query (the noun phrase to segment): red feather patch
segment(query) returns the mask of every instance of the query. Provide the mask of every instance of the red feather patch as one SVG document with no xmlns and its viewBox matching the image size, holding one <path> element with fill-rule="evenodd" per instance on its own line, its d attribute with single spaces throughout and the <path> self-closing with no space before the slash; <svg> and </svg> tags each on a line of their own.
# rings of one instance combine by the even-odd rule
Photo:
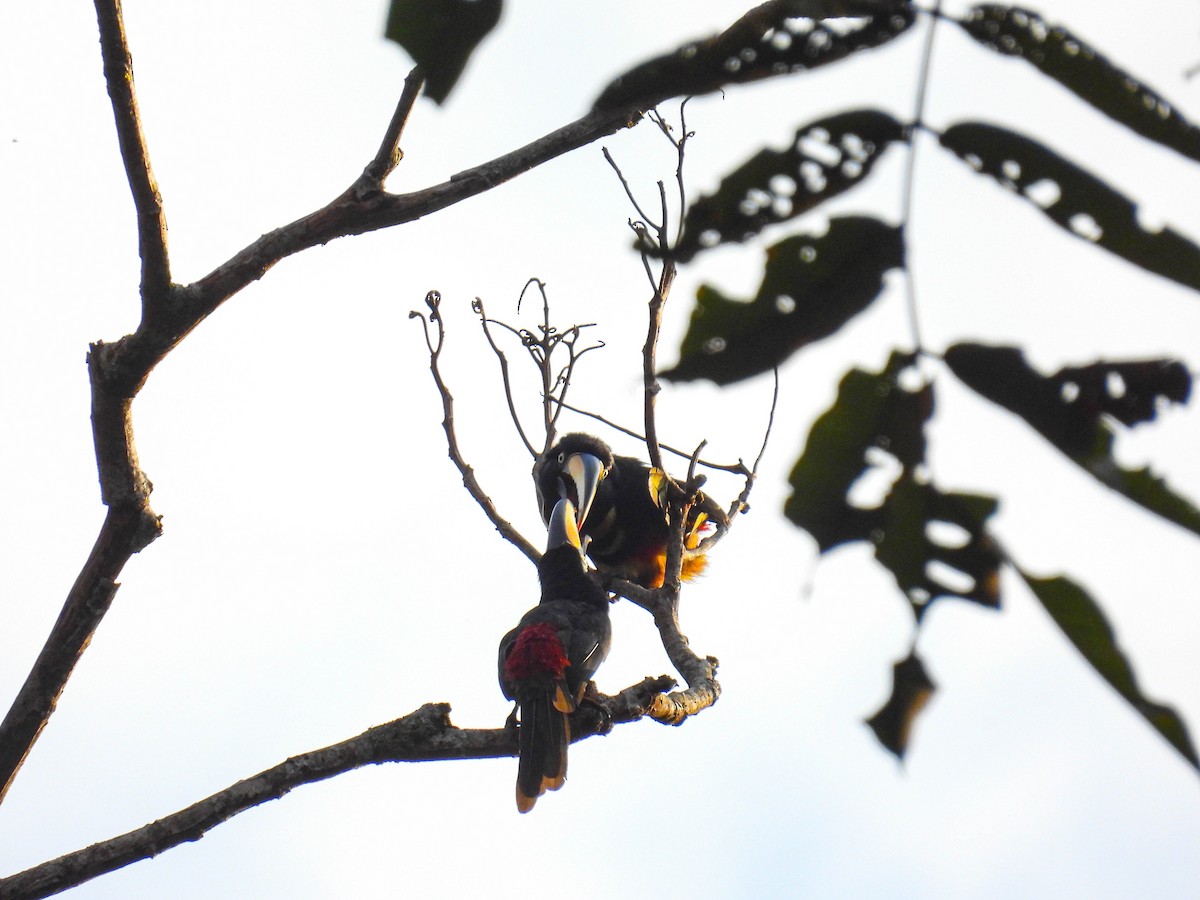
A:
<svg viewBox="0 0 1200 900">
<path fill-rule="evenodd" d="M 508 680 L 517 681 L 548 674 L 559 678 L 570 664 L 564 648 L 557 635 L 557 629 L 551 623 L 538 623 L 522 630 L 505 662 L 505 675 Z"/>
</svg>

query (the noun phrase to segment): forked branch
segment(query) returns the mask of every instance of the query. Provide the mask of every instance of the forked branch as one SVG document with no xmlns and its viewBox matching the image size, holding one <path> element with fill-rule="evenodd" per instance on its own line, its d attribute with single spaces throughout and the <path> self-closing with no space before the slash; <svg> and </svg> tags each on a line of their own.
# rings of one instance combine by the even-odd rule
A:
<svg viewBox="0 0 1200 900">
<path fill-rule="evenodd" d="M 442 184 L 399 196 L 382 191 L 383 181 L 400 158 L 399 139 L 420 85 L 420 72 L 411 72 L 378 151 L 352 186 L 323 207 L 259 238 L 201 279 L 187 286 L 171 285 L 163 209 L 141 129 L 120 0 L 95 0 L 106 80 L 113 105 L 120 148 L 138 216 L 142 318 L 136 331 L 112 343 L 96 342 L 88 358 L 92 389 L 92 418 L 102 498 L 110 510 L 92 552 L 66 600 L 60 617 L 0 728 L 0 802 L 48 719 L 69 677 L 113 599 L 117 577 L 132 554 L 146 547 L 160 532 L 159 518 L 149 506 L 150 482 L 138 465 L 131 412 L 132 402 L 157 364 L 224 302 L 288 256 L 345 236 L 365 233 L 413 221 L 488 190 L 554 158 L 634 123 L 639 115 L 629 108 L 597 110 L 512 152 L 454 176 Z"/>
</svg>

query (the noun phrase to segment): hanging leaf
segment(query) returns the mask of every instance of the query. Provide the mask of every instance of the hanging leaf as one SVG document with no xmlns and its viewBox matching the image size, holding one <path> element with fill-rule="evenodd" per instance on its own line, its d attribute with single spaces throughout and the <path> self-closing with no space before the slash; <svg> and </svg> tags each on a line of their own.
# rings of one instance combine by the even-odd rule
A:
<svg viewBox="0 0 1200 900">
<path fill-rule="evenodd" d="M 1107 486 L 1167 520 L 1200 534 L 1200 511 L 1146 469 L 1130 470 L 1122 468 L 1112 455 L 1115 430 L 1103 417 L 1106 413 L 1128 425 L 1153 420 L 1158 404 L 1166 402 L 1184 403 L 1190 396 L 1191 378 L 1184 364 L 1169 359 L 1121 363 L 1097 363 L 1087 366 L 1066 368 L 1046 377 L 1029 366 L 1019 348 L 963 343 L 947 348 L 943 359 L 959 379 L 983 396 L 1020 416 L 1067 456 Z"/>
<path fill-rule="evenodd" d="M 701 250 L 724 242 L 745 241 L 769 225 L 793 219 L 854 186 L 868 175 L 877 159 L 891 143 L 905 138 L 905 127 L 886 113 L 873 110 L 857 110 L 815 121 L 798 130 L 792 143 L 782 151 L 765 149 L 723 179 L 716 193 L 698 200 L 686 212 L 683 237 L 672 253 L 680 262 L 690 259 Z"/>
<path fill-rule="evenodd" d="M 424 71 L 425 79 L 424 93 L 437 103 L 442 104 L 457 82 L 474 50 L 500 19 L 503 0 L 391 0 L 385 32 L 387 38 L 399 44 Z"/>
<path fill-rule="evenodd" d="M 1142 268 L 1200 291 L 1200 247 L 1170 228 L 1150 232 L 1137 222 L 1137 205 L 1111 187 L 1035 141 L 995 126 L 979 123 L 961 123 L 950 128 L 941 135 L 940 142 L 978 171 L 987 174 L 1032 202 L 1060 227 Z"/>
<path fill-rule="evenodd" d="M 996 610 L 1000 605 L 999 582 L 1000 552 L 986 531 L 986 521 L 997 511 L 998 503 L 994 497 L 954 492 L 943 493 L 931 484 L 917 481 L 914 477 L 906 476 L 899 479 L 884 502 L 882 527 L 871 534 L 878 561 L 891 571 L 919 621 L 935 599 L 948 596 L 971 601 Z"/>
<path fill-rule="evenodd" d="M 985 4 L 976 7 L 959 24 L 975 40 L 1001 54 L 1020 57 L 1073 92 L 1105 115 L 1147 138 L 1170 148 L 1191 159 L 1200 161 L 1200 129 L 1181 116 L 1172 104 L 1062 26 L 1049 24 L 1036 13 L 1029 10 L 997 4 Z"/>
<path fill-rule="evenodd" d="M 793 490 L 783 509 L 788 519 L 811 533 L 823 554 L 850 541 L 871 541 L 879 562 L 891 571 L 919 620 L 937 597 L 953 596 L 993 608 L 999 607 L 999 552 L 986 532 L 986 522 L 998 507 L 994 497 L 943 492 L 930 484 L 924 474 L 925 445 L 924 424 L 932 415 L 933 395 L 930 385 L 909 391 L 899 384 L 903 373 L 916 374 L 912 355 L 894 353 L 883 373 L 869 373 L 854 368 L 842 378 L 835 404 L 815 421 L 803 453 L 788 478 Z M 851 496 L 860 479 L 899 469 L 882 503 L 868 507 Z"/>
<path fill-rule="evenodd" d="M 923 664 L 915 652 L 893 665 L 893 691 L 883 707 L 866 721 L 881 744 L 902 761 L 908 747 L 914 722 L 936 690 L 936 686 L 927 673 Z"/>
<path fill-rule="evenodd" d="M 795 0 L 770 0 L 752 9 L 720 35 L 687 43 L 673 52 L 638 65 L 609 84 L 594 104 L 596 110 L 629 108 L 645 111 L 672 97 L 702 95 L 728 86 L 811 69 L 842 59 L 858 51 L 883 45 L 910 28 L 915 15 L 908 0 L 858 0 L 854 2 L 800 3 Z M 827 16 L 865 16 L 831 23 L 822 20 L 821 11 L 827 7 Z"/>
<path fill-rule="evenodd" d="M 904 264 L 904 247 L 900 230 L 872 218 L 847 217 L 830 220 L 828 231 L 820 237 L 794 236 L 768 248 L 763 281 L 755 298 L 749 302 L 732 300 L 707 285 L 700 288 L 688 328 L 681 344 L 679 363 L 660 375 L 676 382 L 705 378 L 722 385 L 773 369 L 801 347 L 832 334 L 868 306 L 882 291 L 884 273 Z"/>
<path fill-rule="evenodd" d="M 1118 645 L 1111 626 L 1094 600 L 1077 584 L 1063 577 L 1036 578 L 1018 569 L 1022 577 L 1054 621 L 1094 669 L 1157 731 L 1195 768 L 1200 769 L 1200 760 L 1183 721 L 1172 708 L 1149 700 L 1142 694 L 1129 661 Z"/>
<path fill-rule="evenodd" d="M 903 468 L 914 469 L 925 457 L 926 448 L 923 424 L 932 414 L 933 392 L 928 385 L 915 392 L 901 389 L 896 381 L 901 373 L 915 364 L 912 354 L 893 353 L 884 371 L 876 374 L 855 368 L 842 377 L 835 403 L 812 424 L 804 450 L 788 478 L 794 492 L 785 505 L 785 516 L 811 534 L 823 554 L 849 541 L 866 540 L 882 525 L 881 509 L 851 505 L 846 497 L 855 483 L 874 466 L 871 454 L 885 453 Z"/>
</svg>

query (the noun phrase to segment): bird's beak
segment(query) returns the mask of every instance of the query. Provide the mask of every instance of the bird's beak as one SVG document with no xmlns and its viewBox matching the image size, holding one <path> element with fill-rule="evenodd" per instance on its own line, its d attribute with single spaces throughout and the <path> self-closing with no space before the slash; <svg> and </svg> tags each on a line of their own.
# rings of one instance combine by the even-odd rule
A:
<svg viewBox="0 0 1200 900">
<path fill-rule="evenodd" d="M 576 525 L 581 528 L 588 516 L 600 482 L 605 475 L 603 462 L 594 455 L 587 453 L 575 453 L 568 458 L 565 465 L 565 472 L 574 483 L 578 505 L 576 512 Z"/>
<path fill-rule="evenodd" d="M 565 544 L 570 544 L 582 553 L 582 546 L 576 523 L 575 508 L 569 499 L 563 498 L 558 501 L 550 517 L 548 524 L 547 551 L 555 549 Z"/>
</svg>

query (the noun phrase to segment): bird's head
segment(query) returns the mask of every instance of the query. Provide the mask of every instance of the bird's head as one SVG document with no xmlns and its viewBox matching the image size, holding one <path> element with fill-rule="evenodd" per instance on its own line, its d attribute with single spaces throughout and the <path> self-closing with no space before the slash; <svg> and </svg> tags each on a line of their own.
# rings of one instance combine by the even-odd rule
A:
<svg viewBox="0 0 1200 900">
<path fill-rule="evenodd" d="M 565 436 L 541 457 L 535 467 L 535 481 L 543 517 L 549 522 L 554 505 L 562 498 L 573 503 L 576 527 L 582 527 L 589 514 L 601 484 L 613 468 L 614 458 L 611 450 L 604 442 L 593 436 L 580 433 L 572 433 Z"/>
</svg>

